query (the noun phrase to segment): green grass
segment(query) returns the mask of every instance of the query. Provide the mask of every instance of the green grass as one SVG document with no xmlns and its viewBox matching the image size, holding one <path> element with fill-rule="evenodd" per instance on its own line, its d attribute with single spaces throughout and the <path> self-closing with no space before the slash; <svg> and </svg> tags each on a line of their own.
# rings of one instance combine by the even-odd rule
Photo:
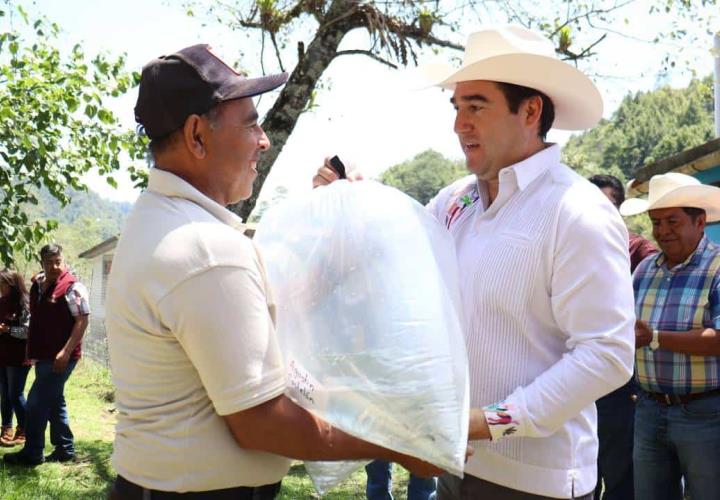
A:
<svg viewBox="0 0 720 500">
<path fill-rule="evenodd" d="M 106 499 L 115 474 L 110 464 L 114 434 L 115 410 L 112 400 L 113 391 L 108 370 L 92 361 L 84 360 L 77 366 L 66 387 L 66 397 L 72 427 L 76 440 L 77 462 L 61 464 L 44 464 L 34 468 L 10 467 L 0 461 L 0 500 L 46 500 Z M 298 500 L 319 498 L 301 463 L 295 463 L 284 480 L 279 500 Z M 366 479 L 364 471 L 359 470 L 323 498 L 329 500 L 363 499 Z M 405 498 L 408 476 L 405 470 L 396 465 L 393 472 L 393 494 L 397 500 Z M 20 450 L 16 448 L 0 448 L 0 458 L 6 453 Z M 25 391 L 30 389 L 34 377 L 31 370 Z M 48 439 L 46 453 L 52 452 Z"/>
<path fill-rule="evenodd" d="M 75 463 L 57 464 L 44 464 L 34 468 L 12 467 L 0 463 L 0 496 L 3 500 L 30 499 L 77 499 L 106 498 L 113 474 L 109 459 L 112 449 L 115 419 L 112 398 L 112 388 L 107 370 L 92 362 L 81 361 L 66 386 L 66 397 L 72 428 L 76 438 L 76 449 L 79 460 Z M 0 455 L 21 449 L 16 448 L 0 448 Z M 32 370 L 26 386 L 26 392 L 30 388 L 34 378 Z M 48 439 L 46 453 L 53 451 Z"/>
<path fill-rule="evenodd" d="M 293 465 L 288 474 L 283 480 L 282 487 L 278 500 L 317 499 L 321 497 L 316 492 L 302 464 L 298 462 Z M 362 469 L 352 474 L 347 480 L 324 496 L 323 500 L 365 499 L 366 474 Z M 395 499 L 400 500 L 406 498 L 408 473 L 401 467 L 394 463 L 393 468 L 393 495 Z"/>
</svg>

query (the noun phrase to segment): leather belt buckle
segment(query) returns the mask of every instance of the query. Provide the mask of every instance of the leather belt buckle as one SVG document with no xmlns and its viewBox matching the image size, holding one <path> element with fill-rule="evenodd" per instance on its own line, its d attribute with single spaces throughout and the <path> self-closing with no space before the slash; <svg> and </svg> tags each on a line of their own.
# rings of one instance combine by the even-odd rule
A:
<svg viewBox="0 0 720 500">
<path fill-rule="evenodd" d="M 664 394 L 665 401 L 668 406 L 676 405 L 681 404 L 683 403 L 682 399 L 680 396 L 673 394 Z"/>
</svg>

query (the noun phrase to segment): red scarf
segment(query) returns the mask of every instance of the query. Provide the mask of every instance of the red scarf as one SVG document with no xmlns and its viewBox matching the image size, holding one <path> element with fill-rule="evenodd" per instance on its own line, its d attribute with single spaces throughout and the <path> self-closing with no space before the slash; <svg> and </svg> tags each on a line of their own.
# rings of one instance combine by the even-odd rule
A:
<svg viewBox="0 0 720 500">
<path fill-rule="evenodd" d="M 67 270 L 64 270 L 54 283 L 48 284 L 46 276 L 43 285 L 43 290 L 40 295 L 45 295 L 49 287 L 54 287 L 52 290 L 52 301 L 54 302 L 61 297 L 64 297 L 71 285 L 77 281 L 77 278 Z M 40 287 L 40 283 L 37 281 L 38 275 L 33 276 L 31 281 Z"/>
</svg>

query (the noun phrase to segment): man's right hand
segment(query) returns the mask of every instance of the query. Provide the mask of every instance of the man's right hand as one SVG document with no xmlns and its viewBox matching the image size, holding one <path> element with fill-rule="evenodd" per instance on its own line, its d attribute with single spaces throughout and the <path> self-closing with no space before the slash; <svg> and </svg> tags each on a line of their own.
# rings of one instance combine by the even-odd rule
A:
<svg viewBox="0 0 720 500">
<path fill-rule="evenodd" d="M 320 167 L 312 180 L 314 188 L 325 185 L 328 185 L 337 180 L 339 180 L 339 175 L 333 168 L 330 163 L 330 157 L 326 157 L 323 166 Z M 354 171 L 352 165 L 346 173 L 347 180 L 351 182 L 363 179 L 362 174 L 355 170 Z"/>
<path fill-rule="evenodd" d="M 472 441 L 475 440 L 490 439 L 491 437 L 489 427 L 484 412 L 481 408 L 470 408 L 469 433 L 468 439 Z"/>
<path fill-rule="evenodd" d="M 2 334 L 6 333 L 10 331 L 10 326 L 5 323 L 0 323 L 0 334 Z"/>
</svg>

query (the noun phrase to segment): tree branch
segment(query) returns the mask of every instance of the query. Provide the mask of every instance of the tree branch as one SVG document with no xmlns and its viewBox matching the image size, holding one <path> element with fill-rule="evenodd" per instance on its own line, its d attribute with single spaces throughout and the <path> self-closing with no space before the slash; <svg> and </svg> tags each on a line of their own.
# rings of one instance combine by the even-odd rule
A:
<svg viewBox="0 0 720 500">
<path fill-rule="evenodd" d="M 590 51 L 603 40 L 607 37 L 607 32 L 600 37 L 600 38 L 577 54 L 574 53 L 567 48 L 559 50 L 559 53 L 566 56 L 568 60 L 577 60 L 590 55 Z"/>
<path fill-rule="evenodd" d="M 579 20 L 583 18 L 590 20 L 590 16 L 604 14 L 608 14 L 634 2 L 636 0 L 627 0 L 619 4 L 616 4 L 612 7 L 604 9 L 593 9 L 586 11 L 571 18 L 566 19 L 564 23 L 558 26 L 549 36 L 551 38 L 555 36 L 564 28 L 570 24 Z"/>
<path fill-rule="evenodd" d="M 407 24 L 401 20 L 382 12 L 371 6 L 368 6 L 374 8 L 372 14 L 380 23 L 384 29 L 380 31 L 387 31 L 396 35 L 401 38 L 407 38 L 412 39 L 420 44 L 425 43 L 429 45 L 436 45 L 441 47 L 450 48 L 457 50 L 465 50 L 462 45 L 439 38 L 425 31 L 419 26 Z"/>
<path fill-rule="evenodd" d="M 265 36 L 265 31 L 263 30 L 261 37 L 260 62 L 261 72 L 264 76 L 266 73 L 264 64 Z"/>
<path fill-rule="evenodd" d="M 446 40 L 440 39 L 432 35 L 424 35 L 417 33 L 413 32 L 405 33 L 405 35 L 409 38 L 415 39 L 416 41 L 425 43 L 431 45 L 435 45 L 447 48 L 451 48 L 455 50 L 463 51 L 466 48 L 462 45 Z"/>
<path fill-rule="evenodd" d="M 286 19 L 291 20 L 295 18 L 300 16 L 305 9 L 304 8 L 306 2 L 303 0 L 299 0 L 295 5 L 285 12 L 284 17 Z"/>
<path fill-rule="evenodd" d="M 385 59 L 384 59 L 370 51 L 364 50 L 345 50 L 336 52 L 336 56 L 347 55 L 364 55 L 373 59 L 394 69 L 398 69 L 398 66 Z"/>
<path fill-rule="evenodd" d="M 274 33 L 271 32 L 270 35 L 273 46 L 275 50 L 275 52 L 281 72 L 285 72 L 284 66 L 283 65 L 279 48 L 277 44 L 276 38 Z"/>
</svg>

